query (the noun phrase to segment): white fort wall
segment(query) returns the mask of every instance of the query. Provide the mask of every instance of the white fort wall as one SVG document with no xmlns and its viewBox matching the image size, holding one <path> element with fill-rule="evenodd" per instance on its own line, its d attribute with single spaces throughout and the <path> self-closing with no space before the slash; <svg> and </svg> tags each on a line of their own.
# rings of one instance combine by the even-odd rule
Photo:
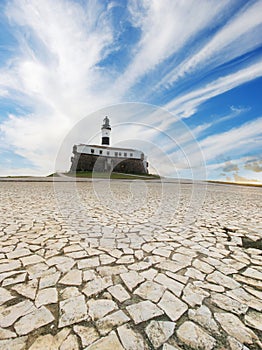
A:
<svg viewBox="0 0 262 350">
<path fill-rule="evenodd" d="M 140 159 L 144 160 L 144 153 L 140 151 L 131 149 L 120 148 L 108 147 L 104 147 L 88 145 L 76 145 L 76 152 L 79 153 L 86 154 L 90 155 L 103 156 L 114 158 L 127 158 Z"/>
</svg>

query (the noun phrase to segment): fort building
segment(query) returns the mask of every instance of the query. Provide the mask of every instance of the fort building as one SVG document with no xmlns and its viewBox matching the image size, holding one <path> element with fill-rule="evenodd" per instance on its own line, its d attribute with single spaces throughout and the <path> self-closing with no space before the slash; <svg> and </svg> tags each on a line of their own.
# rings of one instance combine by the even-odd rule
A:
<svg viewBox="0 0 262 350">
<path fill-rule="evenodd" d="M 71 165 L 70 172 L 86 171 L 107 172 L 115 172 L 131 174 L 148 174 L 148 163 L 146 157 L 142 151 L 130 148 L 110 147 L 110 138 L 111 128 L 108 116 L 106 116 L 103 121 L 102 129 L 102 140 L 101 145 L 96 145 L 78 144 L 73 146 L 73 155 L 71 158 Z"/>
</svg>

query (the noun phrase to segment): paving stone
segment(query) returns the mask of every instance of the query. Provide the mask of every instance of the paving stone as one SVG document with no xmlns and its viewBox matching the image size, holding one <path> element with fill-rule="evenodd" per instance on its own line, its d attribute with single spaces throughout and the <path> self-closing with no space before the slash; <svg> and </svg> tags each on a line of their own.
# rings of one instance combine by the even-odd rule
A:
<svg viewBox="0 0 262 350">
<path fill-rule="evenodd" d="M 122 280 L 128 289 L 131 291 L 139 284 L 145 280 L 138 272 L 134 271 L 131 271 L 126 273 L 120 274 L 120 276 Z"/>
<path fill-rule="evenodd" d="M 158 304 L 159 307 L 163 310 L 164 310 L 167 315 L 172 321 L 176 321 L 177 320 L 187 311 L 188 307 L 187 305 L 174 295 L 168 291 L 166 291 Z"/>
<path fill-rule="evenodd" d="M 5 328 L 10 326 L 19 318 L 35 310 L 35 306 L 34 305 L 31 301 L 26 300 L 0 310 L 0 327 L 1 327 Z"/>
<path fill-rule="evenodd" d="M 203 305 L 197 309 L 191 309 L 188 311 L 188 315 L 189 319 L 197 323 L 208 330 L 211 334 L 214 333 L 218 335 L 220 334 L 218 326 L 214 319 L 213 320 L 212 314 L 208 307 L 204 305 Z"/>
<path fill-rule="evenodd" d="M 226 287 L 230 289 L 234 289 L 240 287 L 240 284 L 232 278 L 225 275 L 218 271 L 214 271 L 214 272 L 206 277 L 207 281 L 212 282 L 216 284 L 218 284 L 224 287 Z"/>
<path fill-rule="evenodd" d="M 43 305 L 54 304 L 52 303 L 57 303 L 58 299 L 58 294 L 56 288 L 48 288 L 44 289 L 40 289 L 36 297 L 35 302 L 36 307 L 38 308 Z"/>
<path fill-rule="evenodd" d="M 130 319 L 122 310 L 120 310 L 111 314 L 100 319 L 96 322 L 97 329 L 99 330 L 100 334 L 104 336 L 105 335 L 109 333 L 113 328 L 114 327 L 119 326 L 131 320 Z"/>
<path fill-rule="evenodd" d="M 5 263 L 1 263 L 0 266 L 0 273 L 4 272 L 11 271 L 15 270 L 21 267 L 21 262 L 17 260 L 10 260 L 9 262 Z"/>
<path fill-rule="evenodd" d="M 112 295 L 112 296 L 120 302 L 122 303 L 123 302 L 131 298 L 129 294 L 121 284 L 117 284 L 119 285 L 115 285 L 108 288 L 108 290 Z"/>
<path fill-rule="evenodd" d="M 230 347 L 230 350 L 249 350 L 251 349 L 247 347 L 238 341 L 234 338 L 229 336 L 227 339 Z"/>
<path fill-rule="evenodd" d="M 215 268 L 209 264 L 198 259 L 195 259 L 192 264 L 197 270 L 199 270 L 204 273 L 209 274 L 213 272 Z"/>
<path fill-rule="evenodd" d="M 26 346 L 26 344 L 28 337 L 26 336 L 22 336 L 24 337 L 21 337 L 14 339 L 0 340 L 0 350 L 24 350 Z"/>
<path fill-rule="evenodd" d="M 185 344 L 193 348 L 199 349 L 200 348 L 204 350 L 210 350 L 214 349 L 216 342 L 216 340 L 212 337 L 200 327 L 198 326 L 194 323 L 190 321 L 186 321 L 178 328 L 177 333 L 178 338 Z"/>
<path fill-rule="evenodd" d="M 95 295 L 101 292 L 110 286 L 113 285 L 112 279 L 110 276 L 106 276 L 102 278 L 98 276 L 94 279 L 88 282 L 83 290 L 83 293 L 88 297 Z"/>
<path fill-rule="evenodd" d="M 82 272 L 83 276 L 83 281 L 86 281 L 84 282 L 89 281 L 95 279 L 97 276 L 95 272 L 96 271 L 91 270 L 87 270 Z"/>
<path fill-rule="evenodd" d="M 78 269 L 82 269 L 93 268 L 99 266 L 100 264 L 99 258 L 96 256 L 97 257 L 88 258 L 79 260 L 77 263 Z"/>
<path fill-rule="evenodd" d="M 146 328 L 145 331 L 151 343 L 153 344 L 154 348 L 158 348 L 162 345 L 171 337 L 174 332 L 175 327 L 175 323 L 174 322 L 164 321 L 158 321 L 152 320 Z"/>
<path fill-rule="evenodd" d="M 99 334 L 95 328 L 91 326 L 87 326 L 75 325 L 73 328 L 75 333 L 81 338 L 81 342 L 83 347 L 87 346 L 93 343 L 98 339 L 100 338 Z"/>
<path fill-rule="evenodd" d="M 39 284 L 39 289 L 41 289 L 49 287 L 55 286 L 59 279 L 61 274 L 61 272 L 57 271 L 57 272 L 41 277 Z"/>
<path fill-rule="evenodd" d="M 105 254 L 101 254 L 99 257 L 100 261 L 100 264 L 103 265 L 109 265 L 115 262 L 116 260 L 117 259 L 109 255 Z"/>
<path fill-rule="evenodd" d="M 31 346 L 30 346 L 29 350 L 44 350 L 42 349 L 55 350 L 60 349 L 60 347 L 64 340 L 66 339 L 70 332 L 70 328 L 64 328 L 54 336 L 50 334 L 42 335 L 38 336 Z"/>
<path fill-rule="evenodd" d="M 153 280 L 156 276 L 158 273 L 158 271 L 153 268 L 148 269 L 150 270 L 142 271 L 140 274 L 142 277 L 148 280 Z"/>
<path fill-rule="evenodd" d="M 158 302 L 162 296 L 165 290 L 165 288 L 161 285 L 152 281 L 147 281 L 143 283 L 132 293 L 139 295 L 139 296 L 144 299 L 148 299 L 154 302 Z"/>
<path fill-rule="evenodd" d="M 262 331 L 262 313 L 253 310 L 249 310 L 245 316 L 244 319 L 246 325 L 255 329 Z"/>
<path fill-rule="evenodd" d="M 163 311 L 153 303 L 151 301 L 147 300 L 146 300 L 126 307 L 127 310 L 134 322 L 136 324 L 149 320 L 157 316 L 163 315 Z"/>
<path fill-rule="evenodd" d="M 226 292 L 227 295 L 236 300 L 249 306 L 250 307 L 255 309 L 259 311 L 262 311 L 262 301 L 259 299 L 246 292 L 243 288 L 237 288 L 233 290 Z"/>
<path fill-rule="evenodd" d="M 165 260 L 157 264 L 156 266 L 158 269 L 167 270 L 173 272 L 173 273 L 183 269 L 184 268 L 188 266 L 188 264 L 184 264 L 169 260 Z"/>
<path fill-rule="evenodd" d="M 19 284 L 14 286 L 12 286 L 12 290 L 16 291 L 19 294 L 26 297 L 27 298 L 33 300 L 35 299 L 38 283 L 38 280 L 36 279 L 29 281 L 26 283 Z"/>
<path fill-rule="evenodd" d="M 118 265 L 120 266 L 111 266 L 110 269 L 106 266 L 102 266 L 97 268 L 98 273 L 103 277 L 108 276 L 119 275 L 123 273 L 128 272 L 127 267 L 123 265 Z"/>
<path fill-rule="evenodd" d="M 66 288 L 60 291 L 61 295 L 61 299 L 64 300 L 68 299 L 81 295 L 81 293 L 78 289 L 77 287 L 66 287 Z"/>
<path fill-rule="evenodd" d="M 117 328 L 117 331 L 121 341 L 123 345 L 126 350 L 148 350 L 148 347 L 143 338 L 141 334 L 136 331 L 135 331 L 127 324 L 125 324 Z"/>
<path fill-rule="evenodd" d="M 229 311 L 235 313 L 239 315 L 241 314 L 245 314 L 248 309 L 248 306 L 237 301 L 223 294 L 217 293 L 211 293 L 211 303 L 215 304 L 215 305 L 224 310 Z"/>
<path fill-rule="evenodd" d="M 193 279 L 197 280 L 204 281 L 205 277 L 205 274 L 204 274 L 196 269 L 191 267 L 189 268 L 187 268 L 185 275 L 186 276 L 187 276 Z"/>
<path fill-rule="evenodd" d="M 9 291 L 4 288 L 0 287 L 0 305 L 1 305 L 8 301 L 13 299 L 15 297 L 9 292 L 11 291 Z"/>
<path fill-rule="evenodd" d="M 111 349 L 118 350 L 125 350 L 121 344 L 115 332 L 111 332 L 109 335 L 98 340 L 94 343 L 87 347 L 85 350 L 107 350 Z"/>
<path fill-rule="evenodd" d="M 71 333 L 61 345 L 59 349 L 60 350 L 77 350 L 79 349 L 78 340 L 76 336 L 72 334 Z"/>
<path fill-rule="evenodd" d="M 200 288 L 205 289 L 216 292 L 222 293 L 226 290 L 225 289 L 223 286 L 211 283 L 204 282 L 200 281 L 194 281 L 193 284 L 194 285 Z"/>
<path fill-rule="evenodd" d="M 254 268 L 248 268 L 243 272 L 242 273 L 243 275 L 247 277 L 254 278 L 252 279 L 257 279 L 262 281 L 262 272 L 261 272 Z"/>
<path fill-rule="evenodd" d="M 188 284 L 187 284 L 183 291 L 182 300 L 184 301 L 192 307 L 193 307 L 197 305 L 202 305 L 203 300 L 208 297 L 209 297 L 210 294 L 206 291 L 202 290 L 202 289 L 190 283 Z"/>
<path fill-rule="evenodd" d="M 20 273 L 22 274 L 18 274 L 14 277 L 6 278 L 2 283 L 2 287 L 20 283 L 25 281 L 27 274 L 28 273 Z"/>
<path fill-rule="evenodd" d="M 184 254 L 178 253 L 176 253 L 172 255 L 172 260 L 176 261 L 177 262 L 182 263 L 182 265 L 187 264 L 187 266 L 191 265 L 192 259 L 193 259 L 192 256 L 189 256 Z"/>
<path fill-rule="evenodd" d="M 96 299 L 89 299 L 87 303 L 89 310 L 89 312 L 88 312 L 90 316 L 93 321 L 97 320 L 103 317 L 109 313 L 113 311 L 118 309 L 117 305 L 114 301 L 106 299 L 100 299 L 94 300 Z"/>
<path fill-rule="evenodd" d="M 81 285 L 82 283 L 82 272 L 78 270 L 72 270 L 68 272 L 59 280 L 60 285 L 61 284 L 68 285 Z"/>
<path fill-rule="evenodd" d="M 154 280 L 159 283 L 164 287 L 169 289 L 174 294 L 179 297 L 181 294 L 184 287 L 184 285 L 179 282 L 175 281 L 174 279 L 170 278 L 165 275 L 161 273 L 159 273 L 155 278 Z"/>
<path fill-rule="evenodd" d="M 226 333 L 231 336 L 235 338 L 242 343 L 251 344 L 252 344 L 254 339 L 257 339 L 257 337 L 253 331 L 245 326 L 236 315 L 229 313 L 215 313 L 214 316 Z"/>
<path fill-rule="evenodd" d="M 9 330 L 8 329 L 0 328 L 0 340 L 12 338 L 15 338 L 17 336 L 16 333 Z"/>
<path fill-rule="evenodd" d="M 170 344 L 165 343 L 163 346 L 162 350 L 183 350 L 179 347 L 170 345 Z"/>
<path fill-rule="evenodd" d="M 30 313 L 23 316 L 20 320 L 15 323 L 14 328 L 18 335 L 26 335 L 32 331 L 41 327 L 54 321 L 55 319 L 53 315 L 48 309 L 43 306 L 40 308 L 35 310 Z"/>
<path fill-rule="evenodd" d="M 20 258 L 21 261 L 24 267 L 25 266 L 35 264 L 42 262 L 44 262 L 44 261 L 43 257 L 42 257 L 38 255 L 31 255 L 29 256 L 28 256 Z"/>
<path fill-rule="evenodd" d="M 87 309 L 84 296 L 82 295 L 78 295 L 80 296 L 73 297 L 60 302 L 59 305 L 60 310 L 60 314 L 58 326 L 59 328 L 64 327 L 68 325 L 74 324 L 87 319 L 88 318 Z"/>
<path fill-rule="evenodd" d="M 56 256 L 47 260 L 46 262 L 49 266 L 53 266 L 55 265 L 58 270 L 64 273 L 67 272 L 72 269 L 72 268 L 75 264 L 75 260 L 69 257 L 61 256 Z"/>
</svg>

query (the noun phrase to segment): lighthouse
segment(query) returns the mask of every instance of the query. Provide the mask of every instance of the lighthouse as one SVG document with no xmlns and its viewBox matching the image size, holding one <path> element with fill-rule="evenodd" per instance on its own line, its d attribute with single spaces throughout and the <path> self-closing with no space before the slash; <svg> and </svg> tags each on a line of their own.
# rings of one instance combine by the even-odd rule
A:
<svg viewBox="0 0 262 350">
<path fill-rule="evenodd" d="M 103 121 L 103 124 L 101 129 L 102 131 L 102 145 L 109 145 L 110 143 L 110 136 L 111 128 L 109 122 L 109 118 L 106 116 Z"/>
</svg>

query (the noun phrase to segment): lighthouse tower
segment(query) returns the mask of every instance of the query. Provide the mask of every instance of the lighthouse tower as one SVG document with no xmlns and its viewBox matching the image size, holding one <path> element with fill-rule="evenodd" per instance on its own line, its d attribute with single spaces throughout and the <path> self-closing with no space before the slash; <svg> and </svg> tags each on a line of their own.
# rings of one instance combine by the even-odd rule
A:
<svg viewBox="0 0 262 350">
<path fill-rule="evenodd" d="M 110 136 L 111 128 L 109 122 L 109 118 L 106 116 L 103 121 L 103 124 L 101 129 L 102 131 L 102 145 L 109 145 L 110 143 Z"/>
</svg>

